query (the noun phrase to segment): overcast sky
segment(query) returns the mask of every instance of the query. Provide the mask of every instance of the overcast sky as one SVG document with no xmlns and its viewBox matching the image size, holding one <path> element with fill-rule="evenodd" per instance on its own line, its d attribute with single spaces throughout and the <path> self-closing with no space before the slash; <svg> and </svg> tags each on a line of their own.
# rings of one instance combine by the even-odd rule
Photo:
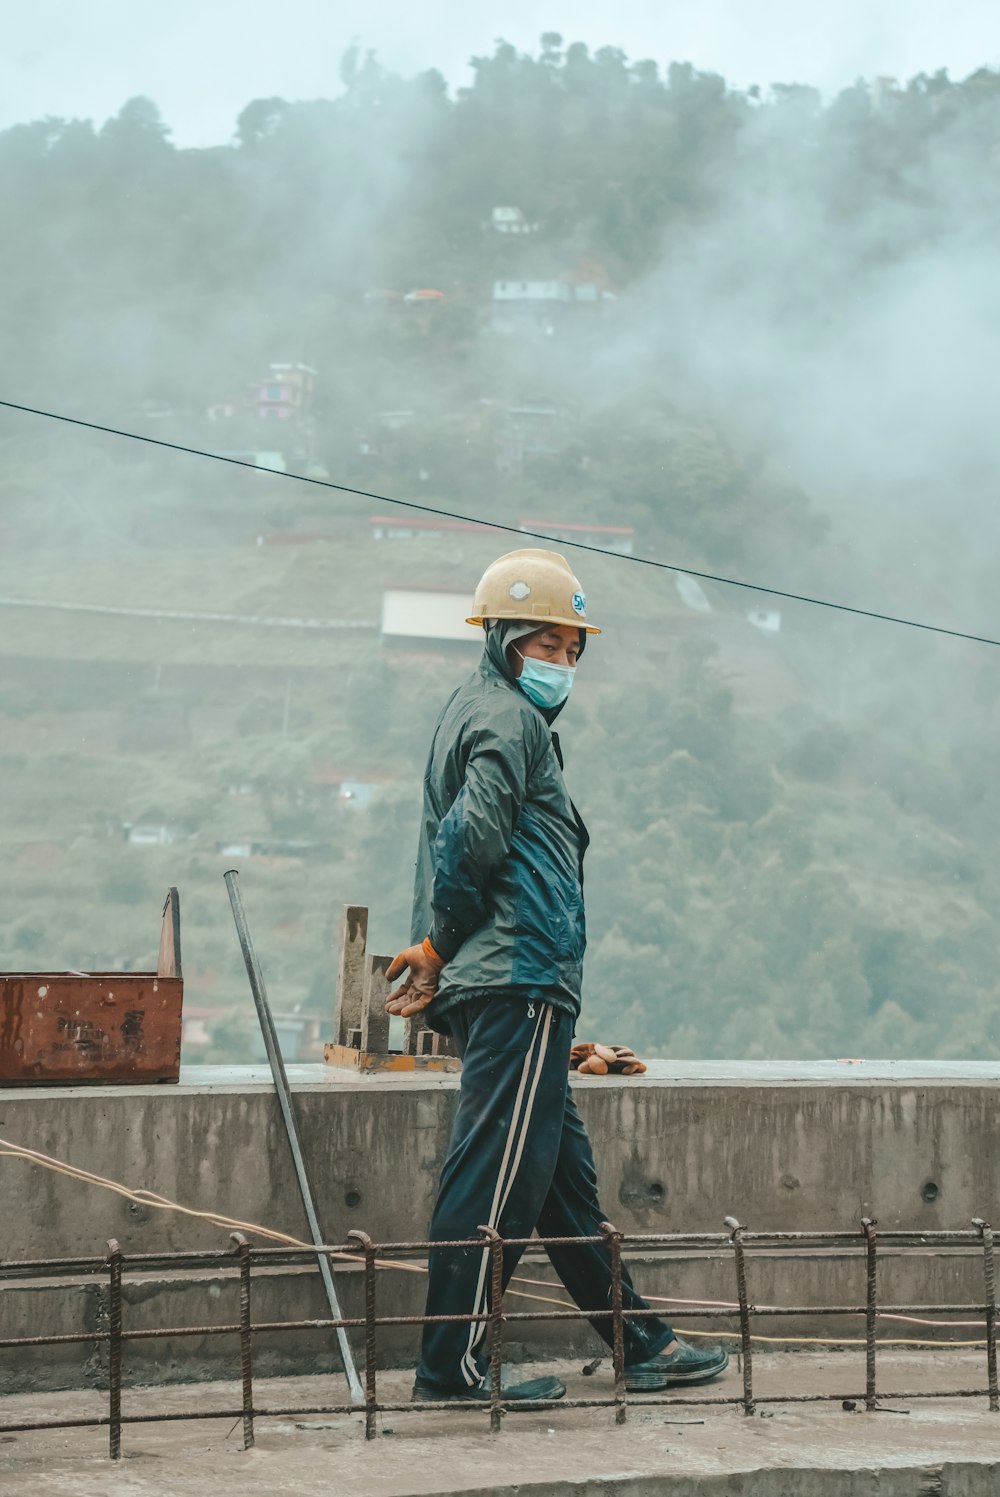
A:
<svg viewBox="0 0 1000 1497">
<path fill-rule="evenodd" d="M 241 108 L 252 98 L 276 94 L 290 99 L 329 96 L 339 90 L 338 59 L 354 37 L 376 51 L 387 67 L 406 72 L 437 66 L 454 85 L 468 80 L 468 57 L 490 51 L 495 37 L 531 49 L 544 29 L 597 46 L 613 43 L 633 57 L 686 60 L 723 74 L 738 86 L 784 81 L 808 82 L 830 92 L 862 75 L 907 77 L 944 66 L 957 78 L 984 64 L 1000 65 L 1000 8 L 995 0 L 621 0 L 615 5 L 586 0 L 437 0 L 421 6 L 396 0 L 124 0 L 2 0 L 3 44 L 0 60 L 0 126 L 50 115 L 107 118 L 131 95 L 146 93 L 158 103 L 178 145 L 198 145 L 226 141 Z"/>
</svg>

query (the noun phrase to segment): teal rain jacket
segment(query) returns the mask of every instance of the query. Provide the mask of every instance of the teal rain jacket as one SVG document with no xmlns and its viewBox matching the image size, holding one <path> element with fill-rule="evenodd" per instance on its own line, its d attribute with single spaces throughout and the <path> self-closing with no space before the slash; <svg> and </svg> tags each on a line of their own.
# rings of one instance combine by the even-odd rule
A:
<svg viewBox="0 0 1000 1497">
<path fill-rule="evenodd" d="M 579 1013 L 585 934 L 582 861 L 590 838 L 564 783 L 560 745 L 551 725 L 561 709 L 540 710 L 518 689 L 505 657 L 506 646 L 538 629 L 538 624 L 510 621 L 491 627 L 479 669 L 450 697 L 436 724 L 424 780 L 423 813 L 416 869 L 412 931 L 415 944 L 427 936 L 446 964 L 436 996 L 427 1013 L 429 1024 L 446 1032 L 448 1009 L 472 995 L 512 996 L 549 1002 L 575 1016 Z"/>
</svg>

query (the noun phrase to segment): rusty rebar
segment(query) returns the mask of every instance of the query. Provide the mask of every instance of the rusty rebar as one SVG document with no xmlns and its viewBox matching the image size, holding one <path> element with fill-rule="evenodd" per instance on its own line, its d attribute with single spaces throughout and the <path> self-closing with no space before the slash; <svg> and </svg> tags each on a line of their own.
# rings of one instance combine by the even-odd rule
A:
<svg viewBox="0 0 1000 1497">
<path fill-rule="evenodd" d="M 189 1420 L 240 1419 L 241 1408 L 228 1406 L 214 1409 L 201 1408 L 122 1416 L 122 1424 L 181 1422 Z M 708 1407 L 731 1408 L 743 1404 L 742 1395 L 720 1395 L 700 1396 L 685 1392 L 678 1396 L 643 1395 L 643 1407 Z M 81 1428 L 101 1428 L 109 1423 L 107 1415 L 40 1421 L 24 1421 L 0 1424 L 0 1434 Z M 554 1412 L 579 1409 L 608 1409 L 608 1399 L 565 1399 L 501 1401 L 502 1410 Z M 464 1399 L 421 1403 L 379 1403 L 378 1413 L 438 1414 L 456 1410 L 482 1412 L 483 1401 Z M 310 1415 L 350 1415 L 359 1412 L 355 1404 L 257 1406 L 256 1418 L 281 1418 Z M 775 1394 L 758 1396 L 755 1401 L 761 1405 L 859 1402 L 863 1396 L 855 1389 L 827 1393 Z M 884 1399 L 902 1401 L 948 1398 L 982 1398 L 983 1389 L 949 1389 L 891 1390 L 883 1393 Z"/>
<path fill-rule="evenodd" d="M 503 1259 L 504 1241 L 496 1230 L 486 1225 L 482 1225 L 477 1228 L 488 1241 L 490 1273 L 490 1298 L 488 1320 L 490 1371 L 490 1433 L 499 1433 L 502 1423 L 502 1349 L 503 1327 Z"/>
<path fill-rule="evenodd" d="M 994 1246 L 992 1226 L 982 1218 L 973 1218 L 973 1224 L 979 1231 L 983 1244 L 984 1266 L 985 1312 L 989 1410 L 995 1412 L 1000 1411 L 1000 1390 L 998 1383 L 996 1330 L 997 1309 L 996 1300 Z"/>
<path fill-rule="evenodd" d="M 108 1334 L 109 1366 L 109 1454 L 114 1461 L 121 1458 L 121 1387 L 122 1365 L 122 1289 L 123 1257 L 119 1243 L 111 1238 L 108 1242 L 109 1306 L 109 1330 Z"/>
<path fill-rule="evenodd" d="M 252 1372 L 251 1270 L 250 1245 L 243 1233 L 233 1232 L 230 1237 L 235 1246 L 239 1258 L 240 1318 L 239 1326 L 241 1370 L 243 1440 L 243 1449 L 250 1449 L 255 1445 Z"/>
<path fill-rule="evenodd" d="M 106 1257 L 81 1258 L 65 1257 L 57 1258 L 0 1262 L 0 1280 L 34 1277 L 61 1277 L 70 1273 L 102 1273 L 106 1267 Z M 310 1248 L 251 1245 L 251 1259 L 276 1265 L 290 1264 L 316 1265 L 317 1255 L 340 1256 L 343 1266 L 363 1267 L 362 1255 L 351 1253 L 348 1244 L 336 1243 Z M 745 1246 L 754 1248 L 792 1246 L 855 1247 L 857 1239 L 856 1231 L 781 1232 L 742 1232 Z M 729 1233 L 664 1233 L 658 1234 L 630 1234 L 629 1243 L 634 1250 L 657 1249 L 698 1253 L 731 1245 Z M 981 1247 L 981 1236 L 976 1230 L 881 1230 L 878 1241 L 883 1246 Z M 129 1254 L 130 1269 L 146 1272 L 168 1267 L 222 1264 L 232 1259 L 229 1250 L 203 1250 Z M 481 1245 L 481 1239 L 463 1239 L 452 1242 L 413 1241 L 376 1245 L 379 1253 L 390 1251 L 400 1256 L 444 1248 L 474 1248 Z M 548 1246 L 602 1243 L 603 1237 L 505 1238 L 506 1246 L 538 1249 Z"/>
<path fill-rule="evenodd" d="M 364 1254 L 365 1401 L 365 1439 L 370 1440 L 377 1436 L 377 1390 L 376 1293 L 376 1248 L 369 1236 L 361 1230 L 352 1230 L 347 1236 L 360 1244 Z"/>
<path fill-rule="evenodd" d="M 627 1395 L 626 1391 L 622 1275 L 622 1247 L 623 1233 L 609 1222 L 601 1222 L 601 1230 L 606 1236 L 611 1259 L 612 1341 L 614 1385 L 615 1424 L 625 1424 L 627 1416 Z"/>
<path fill-rule="evenodd" d="M 240 1334 L 241 1326 L 236 1322 L 205 1325 L 168 1326 L 122 1330 L 122 1343 L 156 1339 L 185 1338 Z M 987 1308 L 984 1303 L 934 1303 L 890 1303 L 879 1307 L 879 1319 L 895 1316 L 951 1315 L 984 1318 Z M 362 1329 L 366 1323 L 363 1316 L 338 1319 L 318 1318 L 254 1322 L 251 1328 L 255 1334 L 337 1329 Z M 760 1318 L 865 1316 L 865 1305 L 810 1306 L 753 1306 L 753 1314 Z M 0 1349 L 102 1343 L 108 1338 L 105 1330 L 76 1333 L 0 1338 Z M 432 1324 L 489 1322 L 489 1311 L 475 1315 L 463 1314 L 432 1316 L 419 1314 L 376 1317 L 378 1328 Z M 579 1319 L 582 1312 L 570 1307 L 545 1311 L 504 1311 L 504 1324 L 554 1322 Z M 739 1310 L 735 1301 L 732 1309 L 707 1306 L 684 1305 L 685 1316 L 702 1320 L 732 1320 Z M 624 1321 L 661 1317 L 664 1312 L 661 1304 L 649 1307 L 624 1308 L 622 1314 Z M 614 1318 L 613 1308 L 587 1310 L 586 1319 Z M 943 1330 L 955 1328 L 943 1320 L 938 1327 Z M 135 1265 L 130 1254 L 130 1268 Z"/>
<path fill-rule="evenodd" d="M 174 1413 L 121 1414 L 123 1344 L 126 1340 L 170 1336 L 240 1334 L 241 1354 L 255 1332 L 364 1326 L 366 1343 L 366 1435 L 379 1412 L 432 1411 L 441 1405 L 378 1404 L 375 1376 L 374 1336 L 378 1326 L 489 1322 L 491 1375 L 490 1420 L 494 1430 L 510 1404 L 502 1395 L 502 1337 L 505 1323 L 574 1320 L 585 1313 L 573 1308 L 507 1314 L 503 1308 L 503 1255 L 508 1242 L 524 1246 L 524 1239 L 505 1240 L 484 1230 L 487 1239 L 467 1239 L 461 1245 L 487 1247 L 491 1265 L 491 1304 L 483 1313 L 447 1316 L 378 1316 L 367 1292 L 379 1266 L 376 1255 L 414 1246 L 390 1243 L 379 1247 L 359 1232 L 350 1235 L 361 1251 L 351 1251 L 352 1261 L 366 1270 L 365 1317 L 251 1323 L 248 1283 L 245 1295 L 242 1281 L 254 1260 L 274 1265 L 277 1259 L 315 1263 L 315 1250 L 286 1251 L 256 1248 L 233 1233 L 240 1257 L 241 1287 L 240 1324 L 123 1330 L 124 1256 L 118 1243 L 110 1240 L 104 1259 L 41 1259 L 47 1278 L 61 1262 L 73 1268 L 100 1261 L 110 1278 L 108 1330 L 67 1336 L 4 1338 L 4 1346 L 34 1346 L 89 1341 L 108 1342 L 109 1411 L 106 1417 L 41 1421 L 0 1425 L 0 1431 L 109 1426 L 109 1450 L 114 1460 L 121 1457 L 121 1425 L 171 1419 L 253 1417 L 288 1414 L 351 1412 L 354 1404 L 288 1409 L 253 1408 L 251 1362 L 244 1361 L 243 1407 L 236 1411 L 197 1408 Z M 977 1217 L 974 1232 L 880 1233 L 878 1243 L 904 1241 L 915 1248 L 929 1241 L 966 1247 L 972 1239 L 983 1247 L 985 1302 L 981 1305 L 934 1304 L 877 1306 L 875 1221 L 863 1222 L 870 1271 L 866 1306 L 753 1307 L 747 1291 L 745 1253 L 747 1244 L 773 1243 L 776 1237 L 857 1243 L 857 1234 L 767 1234 L 746 1232 L 735 1218 L 725 1218 L 736 1262 L 743 1372 L 743 1396 L 650 1397 L 643 1401 L 653 1405 L 683 1403 L 726 1407 L 741 1404 L 747 1414 L 760 1404 L 827 1402 L 843 1398 L 859 1399 L 857 1393 L 753 1396 L 750 1315 L 866 1315 L 868 1375 L 865 1407 L 876 1407 L 873 1326 L 883 1314 L 932 1311 L 986 1316 L 990 1409 L 997 1412 L 996 1304 L 992 1229 Z M 609 1309 L 586 1312 L 586 1318 L 610 1317 L 623 1342 L 626 1320 L 661 1313 L 655 1309 L 627 1309 L 615 1299 L 614 1280 L 621 1284 L 621 1234 L 608 1224 L 598 1238 L 531 1239 L 533 1245 L 606 1243 L 612 1252 L 612 1305 Z M 188 1266 L 233 1256 L 228 1252 L 128 1256 L 128 1271 L 160 1261 Z M 882 1392 L 883 1400 L 934 1397 L 984 1397 L 985 1388 Z M 719 1239 L 707 1234 L 674 1234 L 670 1240 L 704 1252 Z M 608 1399 L 565 1399 L 558 1408 L 609 1408 Z M 0 1265 L 0 1277 L 22 1277 L 23 1263 Z M 482 1400 L 454 1400 L 447 1408 L 483 1410 Z M 690 1310 L 694 1315 L 727 1316 L 733 1313 L 717 1306 Z M 535 1400 L 515 1407 L 548 1410 L 557 1406 L 550 1400 Z M 616 1365 L 615 1419 L 623 1404 Z M 642 1247 L 650 1238 L 629 1237 L 629 1248 Z M 253 1425 L 244 1423 L 244 1439 L 253 1438 Z"/>
<path fill-rule="evenodd" d="M 106 1256 L 64 1257 L 0 1261 L 0 1279 L 55 1276 L 77 1273 L 102 1274 L 106 1267 Z M 349 1243 L 339 1242 L 310 1247 L 251 1245 L 252 1261 L 315 1265 L 317 1253 L 340 1259 L 344 1266 L 363 1267 L 363 1255 L 351 1251 Z M 857 1244 L 857 1229 L 825 1232 L 743 1232 L 743 1241 L 748 1248 L 795 1246 L 851 1249 Z M 879 1241 L 882 1246 L 980 1248 L 982 1235 L 976 1230 L 880 1230 Z M 730 1233 L 693 1233 L 651 1234 L 629 1233 L 629 1243 L 634 1250 L 655 1249 L 702 1252 L 730 1247 Z M 224 1265 L 232 1259 L 228 1248 L 129 1254 L 130 1269 L 147 1272 L 163 1267 Z M 444 1248 L 474 1248 L 481 1245 L 481 1238 L 449 1241 L 411 1241 L 376 1244 L 379 1251 L 391 1251 L 400 1256 Z M 548 1246 L 601 1244 L 605 1238 L 590 1236 L 575 1238 L 533 1236 L 529 1238 L 505 1238 L 506 1246 L 538 1250 Z"/>
<path fill-rule="evenodd" d="M 736 1218 L 729 1216 L 724 1219 L 724 1224 L 730 1228 L 731 1240 L 734 1251 L 740 1326 L 743 1391 L 743 1408 L 745 1416 L 752 1416 L 755 1412 L 752 1376 L 752 1349 L 750 1325 L 750 1314 L 751 1308 L 748 1295 L 743 1235 L 744 1229 Z"/>
<path fill-rule="evenodd" d="M 866 1245 L 866 1386 L 865 1403 L 867 1412 L 875 1411 L 877 1402 L 876 1385 L 876 1342 L 877 1306 L 877 1249 L 874 1219 L 863 1218 L 861 1223 Z"/>
</svg>

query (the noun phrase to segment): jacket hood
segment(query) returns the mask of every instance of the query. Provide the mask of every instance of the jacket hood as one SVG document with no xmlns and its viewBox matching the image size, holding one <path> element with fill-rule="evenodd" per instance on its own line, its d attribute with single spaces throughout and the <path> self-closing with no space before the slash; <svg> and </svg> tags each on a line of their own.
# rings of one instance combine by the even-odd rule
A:
<svg viewBox="0 0 1000 1497">
<path fill-rule="evenodd" d="M 517 690 L 517 679 L 514 675 L 507 659 L 506 651 L 511 644 L 539 631 L 544 625 L 537 622 L 516 620 L 498 620 L 487 625 L 483 661 L 480 669 L 486 674 L 493 670 Z M 563 710 L 565 702 L 554 708 L 537 708 L 550 726 Z M 580 651 L 581 657 L 586 643 L 586 631 L 580 629 Z"/>
</svg>

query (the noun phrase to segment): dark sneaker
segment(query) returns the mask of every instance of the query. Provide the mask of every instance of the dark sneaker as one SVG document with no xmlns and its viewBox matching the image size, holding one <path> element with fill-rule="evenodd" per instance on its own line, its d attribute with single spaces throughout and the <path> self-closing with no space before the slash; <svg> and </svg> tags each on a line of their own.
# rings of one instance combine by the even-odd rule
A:
<svg viewBox="0 0 1000 1497">
<path fill-rule="evenodd" d="M 672 1352 L 662 1352 L 651 1360 L 625 1367 L 626 1391 L 637 1393 L 659 1391 L 672 1386 L 701 1384 L 710 1381 L 722 1373 L 729 1364 L 728 1354 L 722 1346 L 714 1344 L 695 1347 L 677 1338 L 678 1344 Z"/>
<path fill-rule="evenodd" d="M 540 1400 L 558 1400 L 566 1394 L 565 1385 L 555 1376 L 545 1376 L 518 1381 L 504 1372 L 501 1381 L 501 1391 L 504 1402 L 525 1403 Z M 417 1375 L 411 1397 L 412 1402 L 459 1402 L 468 1400 L 483 1403 L 489 1402 L 491 1397 L 491 1381 L 489 1375 L 478 1387 L 442 1388 Z"/>
</svg>

